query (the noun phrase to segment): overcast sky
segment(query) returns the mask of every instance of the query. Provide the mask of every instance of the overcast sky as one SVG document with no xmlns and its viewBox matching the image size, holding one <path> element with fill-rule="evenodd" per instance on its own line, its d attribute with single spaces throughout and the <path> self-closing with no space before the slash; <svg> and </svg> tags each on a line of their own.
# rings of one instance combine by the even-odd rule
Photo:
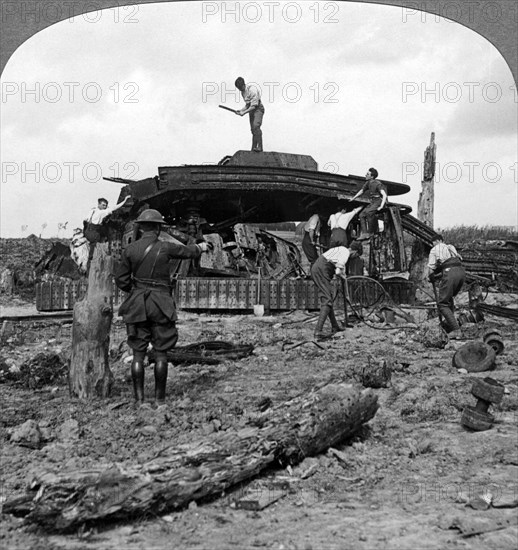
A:
<svg viewBox="0 0 518 550">
<path fill-rule="evenodd" d="M 490 42 L 465 27 L 428 14 L 424 18 L 392 6 L 332 2 L 272 3 L 196 2 L 140 5 L 82 15 L 47 28 L 22 45 L 10 59 L 2 76 L 2 124 L 1 237 L 58 235 L 58 223 L 69 222 L 59 236 L 69 236 L 101 195 L 115 204 L 121 185 L 103 181 L 101 175 L 140 179 L 156 175 L 158 166 L 212 163 L 252 144 L 248 121 L 216 107 L 222 102 L 236 109 L 243 106 L 232 85 L 237 75 L 261 85 L 266 111 L 263 124 L 264 150 L 312 155 L 322 170 L 362 176 L 371 165 L 378 169 L 380 178 L 410 184 L 412 191 L 393 200 L 416 207 L 421 183 L 423 154 L 433 131 L 436 135 L 438 165 L 435 192 L 435 227 L 459 225 L 518 225 L 518 179 L 517 150 L 518 101 L 512 75 L 503 58 Z"/>
</svg>

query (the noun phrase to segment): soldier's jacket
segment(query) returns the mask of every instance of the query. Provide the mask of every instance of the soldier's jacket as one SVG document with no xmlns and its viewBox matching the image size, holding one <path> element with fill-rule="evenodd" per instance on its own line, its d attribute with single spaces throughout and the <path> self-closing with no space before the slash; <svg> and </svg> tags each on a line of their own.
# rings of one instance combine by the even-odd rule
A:
<svg viewBox="0 0 518 550">
<path fill-rule="evenodd" d="M 169 262 L 174 259 L 198 258 L 202 250 L 196 245 L 187 245 L 158 241 L 156 234 L 152 232 L 145 232 L 139 240 L 129 244 L 123 252 L 121 262 L 116 270 L 115 279 L 117 286 L 122 290 L 130 293 L 118 310 L 125 323 L 130 324 L 148 321 L 159 323 L 177 320 L 175 303 L 171 293 L 171 288 L 169 276 Z M 153 246 L 142 261 L 146 250 L 151 243 Z"/>
</svg>

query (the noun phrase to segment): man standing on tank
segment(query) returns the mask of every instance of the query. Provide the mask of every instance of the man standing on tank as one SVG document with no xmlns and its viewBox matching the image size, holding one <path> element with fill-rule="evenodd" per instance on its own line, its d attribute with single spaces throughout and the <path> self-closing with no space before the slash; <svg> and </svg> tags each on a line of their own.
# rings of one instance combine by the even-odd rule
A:
<svg viewBox="0 0 518 550">
<path fill-rule="evenodd" d="M 253 138 L 251 150 L 255 152 L 263 152 L 262 133 L 261 126 L 265 110 L 261 100 L 261 95 L 257 86 L 252 84 L 247 85 L 242 77 L 238 77 L 235 82 L 235 87 L 240 91 L 245 103 L 245 108 L 236 111 L 236 115 L 243 116 L 247 113 L 249 113 L 250 125 Z"/>
</svg>

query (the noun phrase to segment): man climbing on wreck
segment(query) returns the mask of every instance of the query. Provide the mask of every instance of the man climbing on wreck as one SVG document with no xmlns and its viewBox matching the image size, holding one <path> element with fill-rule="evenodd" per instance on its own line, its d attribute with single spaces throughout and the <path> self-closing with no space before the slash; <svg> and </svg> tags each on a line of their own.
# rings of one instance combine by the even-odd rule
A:
<svg viewBox="0 0 518 550">
<path fill-rule="evenodd" d="M 433 240 L 433 246 L 430 252 L 428 262 L 429 277 L 430 282 L 434 285 L 439 282 L 437 306 L 444 319 L 445 329 L 448 333 L 454 333 L 449 336 L 454 336 L 460 328 L 454 314 L 454 298 L 460 291 L 464 283 L 466 275 L 465 270 L 461 263 L 462 258 L 453 245 L 444 243 L 442 235 L 436 235 Z"/>
<path fill-rule="evenodd" d="M 331 282 L 334 276 L 345 277 L 345 267 L 350 258 L 354 258 L 361 255 L 363 250 L 360 242 L 354 241 L 349 248 L 342 246 L 331 248 L 319 256 L 311 268 L 311 278 L 317 287 L 320 303 L 320 312 L 314 334 L 315 341 L 321 341 L 331 338 L 335 333 L 345 330 L 339 324 L 336 318 L 333 307 L 334 299 L 334 295 Z M 328 316 L 331 323 L 331 334 L 325 334 L 322 329 Z"/>
<path fill-rule="evenodd" d="M 211 245 L 206 242 L 190 245 L 177 244 L 158 240 L 162 225 L 166 222 L 157 210 L 149 209 L 142 212 L 136 222 L 140 227 L 142 234 L 139 240 L 131 242 L 123 252 L 121 261 L 116 272 L 115 280 L 118 288 L 130 294 L 119 308 L 119 312 L 127 326 L 128 342 L 134 353 L 131 369 L 135 400 L 138 405 L 144 403 L 144 358 L 150 342 L 155 350 L 155 398 L 157 406 L 165 403 L 168 369 L 167 352 L 176 346 L 178 338 L 176 324 L 177 316 L 169 276 L 170 261 L 175 259 L 198 258 L 202 253 L 211 250 Z"/>
<path fill-rule="evenodd" d="M 265 110 L 261 100 L 261 96 L 258 87 L 252 84 L 247 85 L 242 77 L 238 77 L 235 82 L 235 87 L 240 91 L 245 103 L 245 108 L 236 111 L 236 115 L 243 116 L 248 113 L 249 117 L 252 136 L 252 146 L 251 150 L 255 152 L 263 152 L 262 133 L 261 126 Z"/>
<path fill-rule="evenodd" d="M 104 223 L 107 217 L 117 210 L 123 207 L 132 196 L 127 195 L 122 202 L 111 208 L 108 208 L 108 201 L 104 198 L 99 198 L 97 208 L 95 206 L 84 221 L 84 235 L 90 243 L 105 242 L 108 237 L 107 227 Z"/>
<path fill-rule="evenodd" d="M 367 193 L 371 203 L 360 213 L 359 217 L 361 228 L 361 234 L 357 240 L 367 240 L 377 232 L 377 221 L 376 217 L 377 213 L 383 209 L 387 201 L 387 193 L 386 186 L 377 179 L 378 175 L 378 171 L 374 168 L 369 168 L 365 176 L 366 181 L 362 188 L 350 200 L 352 201 L 365 193 Z"/>
</svg>

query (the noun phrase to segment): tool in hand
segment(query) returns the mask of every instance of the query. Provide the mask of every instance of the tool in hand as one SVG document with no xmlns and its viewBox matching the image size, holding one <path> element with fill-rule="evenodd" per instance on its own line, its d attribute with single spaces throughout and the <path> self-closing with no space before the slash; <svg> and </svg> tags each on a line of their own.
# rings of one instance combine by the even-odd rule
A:
<svg viewBox="0 0 518 550">
<path fill-rule="evenodd" d="M 238 113 L 237 110 L 227 107 L 223 105 L 218 105 L 219 107 L 220 108 L 230 111 L 236 114 Z"/>
<path fill-rule="evenodd" d="M 345 328 L 348 328 L 353 326 L 349 324 L 348 319 L 348 310 L 347 306 L 348 296 L 348 291 L 347 280 L 345 275 L 339 275 L 340 278 L 342 282 L 342 288 L 344 304 L 344 324 Z"/>
</svg>

